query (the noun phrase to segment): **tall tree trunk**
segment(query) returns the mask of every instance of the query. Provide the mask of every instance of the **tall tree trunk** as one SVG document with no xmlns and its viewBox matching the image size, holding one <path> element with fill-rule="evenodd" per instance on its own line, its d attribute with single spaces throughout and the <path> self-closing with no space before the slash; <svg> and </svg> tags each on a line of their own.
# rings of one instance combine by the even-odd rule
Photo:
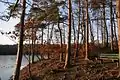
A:
<svg viewBox="0 0 120 80">
<path fill-rule="evenodd" d="M 105 46 L 103 47 L 108 47 L 108 32 L 106 23 L 106 19 L 105 16 L 106 18 L 105 14 L 106 10 L 105 12 L 105 2 L 103 2 L 103 13 L 104 25 L 104 38 L 106 38 L 105 43 L 104 41 Z"/>
<path fill-rule="evenodd" d="M 78 2 L 78 29 L 77 34 L 76 45 L 75 44 L 76 48 L 76 54 L 75 52 L 74 57 L 74 58 L 76 62 L 76 58 L 78 54 L 79 43 L 79 39 L 80 29 L 80 0 Z"/>
<path fill-rule="evenodd" d="M 117 33 L 116 28 L 116 24 L 114 19 L 113 17 L 114 22 L 113 20 L 114 26 L 114 33 L 115 41 L 115 45 L 118 45 Z M 118 47 L 117 48 L 118 50 Z"/>
<path fill-rule="evenodd" d="M 64 61 L 63 60 L 63 54 L 62 47 L 63 49 L 62 38 L 62 34 L 59 21 L 58 22 L 58 27 L 60 34 L 60 52 L 61 50 L 60 55 L 60 62 Z"/>
<path fill-rule="evenodd" d="M 105 38 L 106 40 L 105 33 L 105 25 L 102 24 L 105 24 L 103 20 L 101 18 L 101 29 L 102 41 L 102 46 L 105 47 Z M 101 16 L 103 19 L 103 15 L 104 11 L 101 11 Z"/>
<path fill-rule="evenodd" d="M 22 9 L 22 13 L 20 21 L 21 22 L 20 33 L 20 38 L 18 46 L 18 50 L 17 54 L 16 65 L 15 72 L 13 76 L 13 80 L 19 80 L 20 70 L 22 58 L 23 50 L 23 44 L 24 30 L 24 22 L 25 14 L 26 4 L 26 0 L 23 0 L 23 4 L 22 2 L 23 6 Z"/>
<path fill-rule="evenodd" d="M 53 35 L 54 24 L 52 24 L 52 28 L 50 34 L 50 43 L 51 43 Z"/>
<path fill-rule="evenodd" d="M 99 27 L 98 22 L 99 24 L 98 18 L 97 21 L 97 45 L 99 45 Z"/>
<path fill-rule="evenodd" d="M 80 34 L 81 32 L 81 37 L 80 44 L 83 44 L 84 46 L 85 42 L 85 37 L 84 36 L 85 30 L 84 32 L 85 27 L 84 24 L 85 23 L 81 24 L 81 30 Z M 82 23 L 82 22 L 81 21 L 81 23 Z"/>
<path fill-rule="evenodd" d="M 117 15 L 117 19 L 118 31 L 118 42 L 119 54 L 119 67 L 120 65 L 120 0 L 116 0 L 116 5 Z"/>
<path fill-rule="evenodd" d="M 74 46 L 76 42 L 75 43 L 76 37 L 76 33 L 75 35 L 76 32 L 74 19 L 74 15 L 72 11 L 72 25 L 74 38 Z"/>
<path fill-rule="evenodd" d="M 89 16 L 89 12 L 88 14 L 88 20 L 90 28 L 90 32 L 91 36 L 90 35 L 91 41 L 91 43 L 94 43 L 94 37 L 92 29 L 91 21 Z"/>
<path fill-rule="evenodd" d="M 74 38 L 74 55 L 76 55 L 76 46 L 75 48 L 76 42 L 76 36 L 75 31 L 76 33 L 75 28 L 74 24 L 75 26 L 74 21 L 73 11 L 72 13 L 72 25 Z"/>
<path fill-rule="evenodd" d="M 113 24 L 114 32 L 114 36 L 115 40 L 114 38 L 115 42 L 115 45 L 118 45 L 117 35 L 116 26 L 115 18 L 116 12 L 115 13 L 116 9 L 114 7 L 114 11 L 115 15 L 113 13 Z M 115 48 L 118 49 L 118 46 Z"/>
<path fill-rule="evenodd" d="M 28 70 L 30 79 L 31 77 L 31 69 L 30 71 L 31 68 L 31 64 L 30 66 L 31 61 L 30 63 L 31 59 L 30 57 L 31 53 L 31 48 L 30 39 L 31 41 L 30 37 L 31 39 L 30 34 L 30 28 L 29 30 L 29 47 L 28 45 L 29 49 L 28 54 L 29 57 L 28 58 L 29 62 L 28 67 L 29 65 Z"/>
<path fill-rule="evenodd" d="M 90 28 L 91 39 L 91 43 L 95 44 L 94 43 L 94 37 L 92 27 L 89 15 L 88 13 L 88 16 Z"/>
<path fill-rule="evenodd" d="M 112 9 L 112 0 L 110 2 L 110 17 L 111 29 L 111 50 L 112 52 L 114 48 L 113 45 L 113 23 L 112 20 L 113 22 L 112 18 L 113 20 L 112 16 L 112 12 L 113 14 Z"/>
<path fill-rule="evenodd" d="M 66 68 L 70 66 L 70 62 L 71 48 L 71 0 L 68 0 L 68 37 L 67 50 L 65 62 L 64 68 Z"/>
<path fill-rule="evenodd" d="M 65 27 L 64 22 L 63 22 L 64 34 L 63 33 L 64 39 L 63 37 L 64 41 L 63 40 L 65 46 L 66 41 L 64 40 L 66 40 L 65 37 L 66 37 L 65 34 L 66 30 L 65 32 Z"/>
<path fill-rule="evenodd" d="M 105 33 L 103 25 L 103 20 L 101 18 L 101 34 L 102 42 L 102 46 L 105 46 L 105 40 L 104 31 Z M 101 17 L 103 17 L 102 10 L 101 12 Z"/>
<path fill-rule="evenodd" d="M 47 57 L 49 60 L 50 56 L 49 52 L 50 42 L 50 35 L 49 37 L 50 33 L 50 24 L 48 27 L 47 40 L 48 51 L 47 52 Z"/>
<path fill-rule="evenodd" d="M 31 34 L 32 38 L 32 43 L 31 48 L 32 46 L 31 50 L 32 56 L 32 63 L 34 63 L 34 30 L 33 29 L 34 27 L 32 25 L 32 36 Z"/>
<path fill-rule="evenodd" d="M 47 43 L 49 44 L 50 43 L 49 40 L 49 32 L 50 34 L 49 29 L 50 31 L 50 26 L 48 26 L 47 38 Z"/>
<path fill-rule="evenodd" d="M 83 43 L 85 46 L 86 36 L 86 32 L 85 19 L 85 14 L 83 9 L 82 11 L 83 15 L 82 20 L 83 21 L 82 24 L 83 22 L 82 26 L 83 38 Z"/>
<path fill-rule="evenodd" d="M 88 60 L 88 54 L 89 42 L 88 44 L 89 38 L 89 31 L 88 18 L 88 0 L 86 0 L 86 41 L 85 46 L 86 50 L 85 55 L 85 60 Z"/>
</svg>

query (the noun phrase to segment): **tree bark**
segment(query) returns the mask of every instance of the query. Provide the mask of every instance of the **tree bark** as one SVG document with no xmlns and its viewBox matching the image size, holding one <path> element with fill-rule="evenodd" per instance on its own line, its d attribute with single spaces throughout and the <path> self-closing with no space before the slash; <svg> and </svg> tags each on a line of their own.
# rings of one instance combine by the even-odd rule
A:
<svg viewBox="0 0 120 80">
<path fill-rule="evenodd" d="M 66 68 L 70 66 L 70 62 L 71 48 L 71 0 L 68 0 L 68 37 L 67 50 L 65 62 L 64 68 Z"/>
<path fill-rule="evenodd" d="M 113 17 L 112 19 L 112 12 L 113 14 L 112 9 L 112 0 L 110 2 L 110 17 L 111 29 L 111 50 L 112 52 L 114 48 L 113 47 L 113 19 L 112 21 Z"/>
<path fill-rule="evenodd" d="M 75 39 L 76 41 L 76 33 L 75 35 L 76 31 L 75 26 L 74 15 L 72 11 L 72 25 L 74 38 L 74 46 L 76 42 Z"/>
<path fill-rule="evenodd" d="M 99 45 L 99 24 L 98 26 L 99 21 L 97 19 L 97 45 Z"/>
<path fill-rule="evenodd" d="M 103 20 L 101 18 L 101 32 L 102 42 L 102 46 L 105 46 L 105 40 L 104 31 L 103 24 Z M 102 10 L 101 12 L 101 17 L 103 17 Z"/>
<path fill-rule="evenodd" d="M 47 38 L 47 44 L 51 43 L 50 42 L 49 36 L 50 32 L 49 33 L 50 27 L 49 25 L 48 27 Z"/>
<path fill-rule="evenodd" d="M 50 43 L 54 41 L 52 41 L 53 34 L 54 24 L 52 24 L 52 28 L 50 34 Z"/>
<path fill-rule="evenodd" d="M 33 31 L 34 27 L 32 25 L 32 36 L 31 34 L 32 38 L 32 43 L 31 47 L 32 59 L 32 63 L 34 63 L 34 54 L 35 56 L 34 51 L 34 29 Z"/>
<path fill-rule="evenodd" d="M 76 36 L 75 31 L 76 33 L 75 29 L 74 20 L 73 11 L 72 14 L 72 25 L 74 38 L 74 46 L 76 45 Z M 76 54 L 76 47 L 74 47 L 74 53 L 74 57 Z"/>
<path fill-rule="evenodd" d="M 63 33 L 64 38 L 62 39 L 65 39 L 63 41 L 65 46 L 66 41 L 65 40 L 66 40 L 65 37 L 66 37 L 65 34 L 66 34 L 65 31 L 65 27 L 64 22 L 63 22 L 64 34 Z"/>
<path fill-rule="evenodd" d="M 116 0 L 116 5 L 117 15 L 117 19 L 118 31 L 118 42 L 119 54 L 119 67 L 120 65 L 120 0 Z"/>
<path fill-rule="evenodd" d="M 91 43 L 95 44 L 94 43 L 94 39 L 93 30 L 90 19 L 89 15 L 88 13 L 88 17 L 90 29 L 91 38 L 90 36 L 91 40 Z"/>
<path fill-rule="evenodd" d="M 24 22 L 25 14 L 26 4 L 26 0 L 23 0 L 23 4 L 22 2 L 23 6 L 22 9 L 22 13 L 20 21 L 21 23 L 20 34 L 20 38 L 18 46 L 18 50 L 17 54 L 16 65 L 15 71 L 13 76 L 13 80 L 19 80 L 20 70 L 22 58 L 23 52 L 23 44 L 24 30 Z"/>
<path fill-rule="evenodd" d="M 86 0 L 86 41 L 85 46 L 86 50 L 85 55 L 85 60 L 88 60 L 88 53 L 89 43 L 88 45 L 89 37 L 89 31 L 88 18 L 88 0 Z"/>
<path fill-rule="evenodd" d="M 80 0 L 78 2 L 78 29 L 77 34 L 76 45 L 75 44 L 76 48 L 76 54 L 75 52 L 74 57 L 74 58 L 76 62 L 76 58 L 78 54 L 79 44 L 79 40 L 80 28 Z"/>
<path fill-rule="evenodd" d="M 63 60 L 63 54 L 62 47 L 63 49 L 62 38 L 62 34 L 59 21 L 58 22 L 58 27 L 60 34 L 60 52 L 61 50 L 60 55 L 60 62 L 64 61 Z"/>
<path fill-rule="evenodd" d="M 116 30 L 117 26 L 115 21 L 115 17 L 113 13 L 113 23 L 114 33 L 114 37 L 115 45 L 118 45 L 117 35 L 117 31 Z M 116 16 L 116 11 L 115 13 L 116 9 L 114 7 L 114 12 Z M 118 46 L 115 48 L 118 49 Z"/>
<path fill-rule="evenodd" d="M 105 14 L 106 10 L 105 12 L 105 3 L 103 1 L 103 13 L 104 25 L 104 33 L 103 31 L 104 35 L 103 34 L 104 38 L 105 39 L 106 39 L 104 42 L 105 46 L 104 44 L 104 47 L 108 47 L 108 32 L 106 23 L 106 19 L 105 16 L 106 18 Z"/>
</svg>

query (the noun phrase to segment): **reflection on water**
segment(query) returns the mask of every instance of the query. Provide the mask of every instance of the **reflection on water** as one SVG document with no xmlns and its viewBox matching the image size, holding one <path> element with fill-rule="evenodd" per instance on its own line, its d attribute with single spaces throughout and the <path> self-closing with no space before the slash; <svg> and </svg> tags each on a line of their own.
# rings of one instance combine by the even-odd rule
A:
<svg viewBox="0 0 120 80">
<path fill-rule="evenodd" d="M 8 80 L 11 75 L 13 74 L 16 60 L 16 55 L 0 55 L 0 74 L 1 80 Z M 27 63 L 28 65 L 28 62 L 26 58 L 24 56 L 22 60 L 22 65 L 20 66 L 24 67 Z"/>
</svg>

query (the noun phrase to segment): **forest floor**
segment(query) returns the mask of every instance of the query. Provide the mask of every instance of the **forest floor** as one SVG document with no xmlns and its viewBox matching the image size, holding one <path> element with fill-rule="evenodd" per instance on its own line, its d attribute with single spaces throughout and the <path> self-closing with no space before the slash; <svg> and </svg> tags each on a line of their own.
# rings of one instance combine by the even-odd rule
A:
<svg viewBox="0 0 120 80">
<path fill-rule="evenodd" d="M 28 65 L 24 68 L 21 71 L 20 80 L 120 80 L 119 74 L 119 70 L 120 68 L 117 67 L 117 63 L 116 62 L 108 61 L 110 60 L 105 61 L 102 63 L 98 60 L 93 61 L 91 60 L 85 60 L 79 59 L 79 60 L 75 62 L 77 63 L 72 62 L 71 64 L 72 64 L 70 68 L 65 69 L 63 68 L 64 66 L 64 62 L 59 62 L 59 60 L 52 59 L 50 60 L 44 60 L 33 63 L 35 64 L 30 64 L 30 67 Z M 30 72 L 29 69 L 30 68 Z"/>
</svg>

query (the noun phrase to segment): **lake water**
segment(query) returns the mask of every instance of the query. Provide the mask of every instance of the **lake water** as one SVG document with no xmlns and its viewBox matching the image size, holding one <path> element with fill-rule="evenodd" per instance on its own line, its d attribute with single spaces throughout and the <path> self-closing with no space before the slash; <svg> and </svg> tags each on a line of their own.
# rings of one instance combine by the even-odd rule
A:
<svg viewBox="0 0 120 80">
<path fill-rule="evenodd" d="M 8 80 L 13 73 L 15 69 L 16 57 L 16 55 L 0 55 L 0 74 L 1 80 Z M 28 64 L 28 63 L 27 59 L 23 56 L 22 63 L 21 67 L 23 67 Z"/>
</svg>

